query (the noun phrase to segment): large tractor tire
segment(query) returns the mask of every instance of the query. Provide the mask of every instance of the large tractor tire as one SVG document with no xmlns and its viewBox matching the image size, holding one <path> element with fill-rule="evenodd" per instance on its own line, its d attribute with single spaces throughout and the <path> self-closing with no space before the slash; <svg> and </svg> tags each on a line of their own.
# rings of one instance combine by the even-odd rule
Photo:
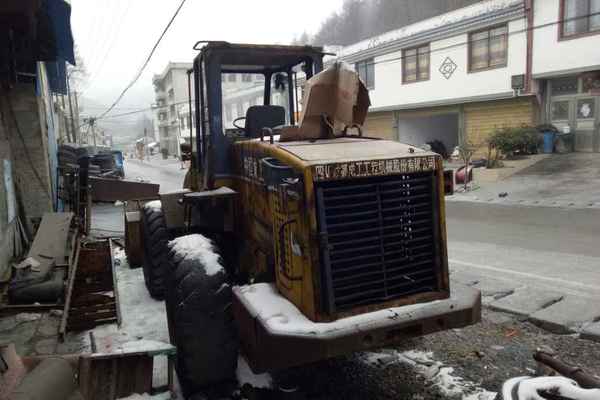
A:
<svg viewBox="0 0 600 400">
<path fill-rule="evenodd" d="M 211 241 L 202 235 L 193 234 L 176 238 L 170 244 L 170 265 L 172 269 L 168 276 L 167 283 L 166 305 L 171 343 L 177 347 L 177 357 L 176 368 L 179 380 L 186 398 L 190 397 L 195 393 L 206 391 L 208 387 L 214 388 L 234 381 L 238 354 L 238 336 L 235 328 L 231 306 L 232 294 L 231 287 L 228 283 L 226 273 L 221 264 L 221 259 Z"/>
<path fill-rule="evenodd" d="M 143 272 L 146 286 L 151 296 L 156 299 L 163 300 L 165 293 L 167 275 L 169 272 L 169 251 L 168 244 L 170 237 L 163 211 L 158 200 L 147 204 L 143 208 L 143 213 L 142 224 L 144 253 Z"/>
</svg>

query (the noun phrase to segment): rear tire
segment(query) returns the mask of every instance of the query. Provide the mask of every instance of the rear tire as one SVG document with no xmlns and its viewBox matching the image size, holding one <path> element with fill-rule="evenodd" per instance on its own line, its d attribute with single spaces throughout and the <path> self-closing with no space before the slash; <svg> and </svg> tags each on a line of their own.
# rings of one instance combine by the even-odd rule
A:
<svg viewBox="0 0 600 400">
<path fill-rule="evenodd" d="M 146 286 L 151 296 L 158 300 L 163 300 L 165 293 L 167 275 L 169 272 L 169 251 L 168 244 L 170 237 L 162 209 L 157 207 L 148 207 L 144 206 L 142 222 L 144 254 L 143 271 Z"/>
<path fill-rule="evenodd" d="M 220 265 L 221 261 L 210 240 L 201 235 L 195 234 L 181 237 L 171 241 L 170 264 L 172 270 L 168 275 L 166 301 L 167 316 L 171 343 L 177 347 L 177 357 L 176 368 L 180 384 L 186 398 L 197 392 L 206 390 L 210 386 L 234 380 L 237 366 L 238 339 L 231 308 L 232 290 L 226 279 L 226 274 L 223 268 L 215 269 L 216 259 Z"/>
</svg>

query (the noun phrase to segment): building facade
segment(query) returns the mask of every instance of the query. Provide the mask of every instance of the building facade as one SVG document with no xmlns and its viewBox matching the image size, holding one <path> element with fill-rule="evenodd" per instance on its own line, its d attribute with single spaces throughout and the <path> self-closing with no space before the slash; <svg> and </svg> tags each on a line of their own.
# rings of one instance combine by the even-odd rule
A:
<svg viewBox="0 0 600 400">
<path fill-rule="evenodd" d="M 591 50 L 600 47 L 600 17 L 593 14 L 600 11 L 600 0 L 487 0 L 340 49 L 337 58 L 354 65 L 369 89 L 372 104 L 365 127 L 366 133 L 418 145 L 434 140 L 441 140 L 449 151 L 465 141 L 484 148 L 490 134 L 497 128 L 551 122 L 561 129 L 575 133 L 578 151 L 598 151 L 598 71 L 600 67 L 600 52 Z"/>
<path fill-rule="evenodd" d="M 10 262 L 22 255 L 18 252 L 23 249 L 23 236 L 32 236 L 34 223 L 46 213 L 62 209 L 57 194 L 57 141 L 61 127 L 57 113 L 56 95 L 66 94 L 66 61 L 75 64 L 70 23 L 70 6 L 62 0 L 54 0 L 49 2 L 7 2 L 0 4 L 0 282 L 4 282 L 10 277 L 11 269 Z M 44 31 L 40 31 L 36 26 L 43 26 L 60 33 L 49 39 Z"/>
<path fill-rule="evenodd" d="M 155 125 L 158 130 L 158 135 L 155 131 L 155 138 L 159 142 L 161 150 L 165 149 L 169 155 L 179 155 L 179 144 L 181 135 L 180 118 L 179 114 L 180 106 L 187 103 L 189 97 L 188 82 L 188 71 L 192 69 L 192 63 L 169 62 L 162 73 L 153 77 L 153 83 L 155 91 Z M 194 92 L 193 77 L 190 83 L 192 93 Z"/>
</svg>

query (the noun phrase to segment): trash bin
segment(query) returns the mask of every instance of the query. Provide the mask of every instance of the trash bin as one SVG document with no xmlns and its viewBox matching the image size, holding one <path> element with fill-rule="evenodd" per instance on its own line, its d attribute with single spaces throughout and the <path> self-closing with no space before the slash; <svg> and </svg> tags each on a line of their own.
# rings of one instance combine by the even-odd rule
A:
<svg viewBox="0 0 600 400">
<path fill-rule="evenodd" d="M 545 131 L 543 134 L 543 152 L 546 153 L 553 153 L 554 147 L 554 143 L 556 134 L 553 132 L 549 131 Z"/>
</svg>

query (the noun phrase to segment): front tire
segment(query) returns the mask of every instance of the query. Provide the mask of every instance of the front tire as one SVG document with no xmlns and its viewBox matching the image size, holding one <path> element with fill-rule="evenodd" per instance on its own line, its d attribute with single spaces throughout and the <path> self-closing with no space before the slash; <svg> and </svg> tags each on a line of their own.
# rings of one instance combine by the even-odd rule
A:
<svg viewBox="0 0 600 400">
<path fill-rule="evenodd" d="M 170 264 L 172 271 L 168 274 L 166 301 L 167 316 L 171 343 L 177 347 L 177 360 L 176 367 L 179 380 L 186 398 L 197 392 L 205 390 L 209 386 L 234 380 L 237 366 L 238 338 L 234 323 L 231 307 L 232 291 L 221 263 L 221 259 L 211 241 L 202 235 L 194 234 L 174 239 L 170 244 Z"/>
</svg>

